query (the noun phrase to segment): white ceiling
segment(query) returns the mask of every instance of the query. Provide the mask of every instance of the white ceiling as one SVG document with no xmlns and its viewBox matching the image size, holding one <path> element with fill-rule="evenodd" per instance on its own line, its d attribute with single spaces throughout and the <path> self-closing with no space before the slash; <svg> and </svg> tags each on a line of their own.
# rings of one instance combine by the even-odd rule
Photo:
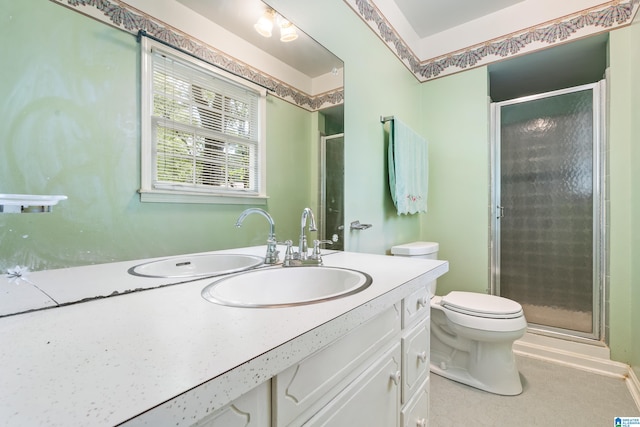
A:
<svg viewBox="0 0 640 427">
<path fill-rule="evenodd" d="M 608 35 L 605 33 L 573 42 L 562 44 L 525 55 L 489 64 L 491 98 L 495 101 L 500 101 L 594 82 L 602 79 L 606 64 L 606 50 Z M 390 1 L 396 5 L 422 43 L 427 43 L 452 29 L 462 32 L 478 30 L 475 24 L 489 21 L 490 17 L 503 16 L 510 16 L 513 22 L 521 21 L 518 25 L 520 30 L 532 24 L 526 22 L 526 11 L 537 9 L 540 14 L 535 18 L 538 24 L 551 16 L 555 18 L 562 16 L 563 10 L 555 10 L 546 0 L 372 0 L 384 4 Z M 582 3 L 578 0 L 564 1 L 564 4 L 573 2 L 572 7 L 578 10 L 582 7 L 586 8 L 591 3 Z M 489 35 L 483 40 L 478 31 L 476 44 L 488 40 Z M 387 7 L 387 11 L 392 17 L 391 8 Z M 402 25 L 391 22 L 393 26 Z M 544 13 L 539 9 L 547 9 Z"/>
<path fill-rule="evenodd" d="M 447 53 L 479 43 L 517 31 L 590 7 L 602 0 L 487 0 L 371 0 L 421 60 L 429 59 L 433 49 L 439 49 Z M 333 67 L 342 67 L 342 62 L 327 50 L 301 31 L 299 39 L 289 43 L 281 43 L 276 30 L 272 38 L 265 38 L 257 34 L 252 26 L 268 6 L 260 0 L 176 0 L 182 4 L 312 78 L 330 72 Z M 571 80 L 572 69 L 583 74 L 597 75 L 601 73 L 606 47 L 606 34 L 591 41 L 569 43 L 561 49 L 557 47 L 551 48 L 544 54 L 532 54 L 507 60 L 491 65 L 489 69 L 497 78 L 492 78 L 492 88 L 500 89 L 499 85 L 509 81 L 510 87 L 503 87 L 499 98 L 507 99 L 514 90 L 521 90 L 523 84 L 538 82 L 536 86 L 553 85 L 554 79 Z M 593 62 L 588 59 L 595 56 L 599 59 Z M 578 63 L 580 70 L 575 70 Z"/>
<path fill-rule="evenodd" d="M 260 0 L 176 0 L 184 5 L 213 22 L 238 36 L 255 46 L 312 78 L 331 72 L 334 67 L 342 68 L 342 61 L 302 31 L 298 31 L 299 37 L 296 41 L 284 43 L 279 41 L 279 32 L 274 28 L 272 37 L 266 38 L 258 34 L 253 26 L 268 7 Z"/>
<path fill-rule="evenodd" d="M 316 77 L 329 71 L 336 65 L 336 58 L 300 30 L 300 39 L 289 43 L 279 42 L 277 32 L 270 38 L 265 38 L 257 34 L 253 27 L 258 18 L 268 6 L 260 0 L 176 0 L 208 19 L 311 77 Z M 494 13 L 527 0 L 374 0 L 376 4 L 391 3 L 391 10 L 400 11 L 402 17 L 395 22 L 393 12 L 386 17 L 396 29 L 406 26 L 407 21 L 416 35 L 422 39 Z M 383 12 L 389 10 L 388 6 Z"/>
<path fill-rule="evenodd" d="M 396 4 L 415 32 L 420 38 L 424 38 L 485 16 L 524 1 L 525 0 L 394 0 Z"/>
</svg>

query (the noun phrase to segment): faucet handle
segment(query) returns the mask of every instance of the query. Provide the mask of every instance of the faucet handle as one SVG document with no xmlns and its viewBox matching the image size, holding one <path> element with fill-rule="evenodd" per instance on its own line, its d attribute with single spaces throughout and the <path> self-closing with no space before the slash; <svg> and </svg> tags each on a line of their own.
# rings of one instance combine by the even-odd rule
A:
<svg viewBox="0 0 640 427">
<path fill-rule="evenodd" d="M 287 267 L 292 265 L 292 261 L 295 259 L 292 247 L 293 242 L 291 241 L 293 240 L 287 240 L 283 242 L 278 242 L 278 244 L 282 244 L 286 245 L 286 248 L 284 257 L 283 262 L 283 266 Z"/>
<path fill-rule="evenodd" d="M 285 260 L 289 260 L 292 259 L 293 254 L 292 245 L 293 244 L 292 240 L 286 240 L 283 242 L 277 242 L 278 244 L 282 244 L 286 245 L 285 256 Z"/>
<path fill-rule="evenodd" d="M 321 256 L 320 247 L 321 244 L 331 244 L 335 243 L 331 240 L 318 240 L 314 239 L 313 242 L 313 249 L 312 258 L 315 259 L 320 259 Z"/>
<path fill-rule="evenodd" d="M 267 250 L 265 258 L 265 264 L 277 264 L 279 261 L 279 252 L 277 249 L 277 241 L 274 235 L 270 235 L 267 241 Z"/>
</svg>

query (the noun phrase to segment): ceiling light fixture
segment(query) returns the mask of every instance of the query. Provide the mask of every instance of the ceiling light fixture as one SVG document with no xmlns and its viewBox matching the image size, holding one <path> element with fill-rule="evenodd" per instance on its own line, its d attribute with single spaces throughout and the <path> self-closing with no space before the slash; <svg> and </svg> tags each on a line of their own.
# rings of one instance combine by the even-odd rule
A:
<svg viewBox="0 0 640 427">
<path fill-rule="evenodd" d="M 296 28 L 293 24 L 276 13 L 274 9 L 269 8 L 264 11 L 254 26 L 255 30 L 264 37 L 271 37 L 274 23 L 280 28 L 280 42 L 289 42 L 297 39 L 298 36 Z"/>
<path fill-rule="evenodd" d="M 272 9 L 268 8 L 258 20 L 254 26 L 255 30 L 261 35 L 265 37 L 271 37 L 272 33 L 273 24 L 274 24 L 276 12 Z"/>
<path fill-rule="evenodd" d="M 295 26 L 291 23 L 285 19 L 281 19 L 279 23 L 281 36 L 280 39 L 281 42 L 289 42 L 297 39 L 298 37 Z"/>
</svg>

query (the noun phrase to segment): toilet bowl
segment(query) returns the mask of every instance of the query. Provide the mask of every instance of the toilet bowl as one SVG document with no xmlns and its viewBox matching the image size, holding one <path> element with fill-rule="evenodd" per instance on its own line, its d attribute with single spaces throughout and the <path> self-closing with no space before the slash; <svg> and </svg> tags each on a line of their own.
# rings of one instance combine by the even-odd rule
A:
<svg viewBox="0 0 640 427">
<path fill-rule="evenodd" d="M 516 395 L 522 393 L 522 386 L 512 349 L 513 342 L 524 335 L 527 324 L 520 304 L 505 298 L 477 293 L 453 291 L 443 297 L 436 296 L 431 299 L 431 371 L 444 377 L 490 392 L 503 395 Z"/>
<path fill-rule="evenodd" d="M 431 295 L 431 319 L 430 368 L 433 373 L 476 388 L 500 395 L 516 395 L 522 393 L 522 385 L 512 349 L 513 342 L 524 335 L 527 325 L 521 305 L 514 301 L 496 296 L 470 292 L 453 291 L 444 296 L 435 296 L 436 281 L 429 284 Z M 437 259 L 438 244 L 433 242 L 414 242 L 406 245 L 393 246 L 391 253 L 397 256 L 409 256 L 419 258 Z"/>
</svg>

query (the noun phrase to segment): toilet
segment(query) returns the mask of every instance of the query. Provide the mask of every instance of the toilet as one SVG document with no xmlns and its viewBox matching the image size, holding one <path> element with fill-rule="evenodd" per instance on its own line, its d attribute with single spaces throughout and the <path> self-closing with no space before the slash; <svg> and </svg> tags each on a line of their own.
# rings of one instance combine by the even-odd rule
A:
<svg viewBox="0 0 640 427">
<path fill-rule="evenodd" d="M 429 284 L 431 295 L 431 332 L 430 369 L 433 373 L 476 388 L 500 395 L 519 395 L 522 391 L 522 385 L 512 349 L 513 342 L 524 335 L 527 325 L 521 305 L 514 301 L 502 297 L 472 292 L 453 291 L 444 296 L 435 296 L 436 280 Z M 437 259 L 439 244 L 434 242 L 414 242 L 395 246 L 391 250 L 392 255 L 427 259 Z"/>
</svg>

